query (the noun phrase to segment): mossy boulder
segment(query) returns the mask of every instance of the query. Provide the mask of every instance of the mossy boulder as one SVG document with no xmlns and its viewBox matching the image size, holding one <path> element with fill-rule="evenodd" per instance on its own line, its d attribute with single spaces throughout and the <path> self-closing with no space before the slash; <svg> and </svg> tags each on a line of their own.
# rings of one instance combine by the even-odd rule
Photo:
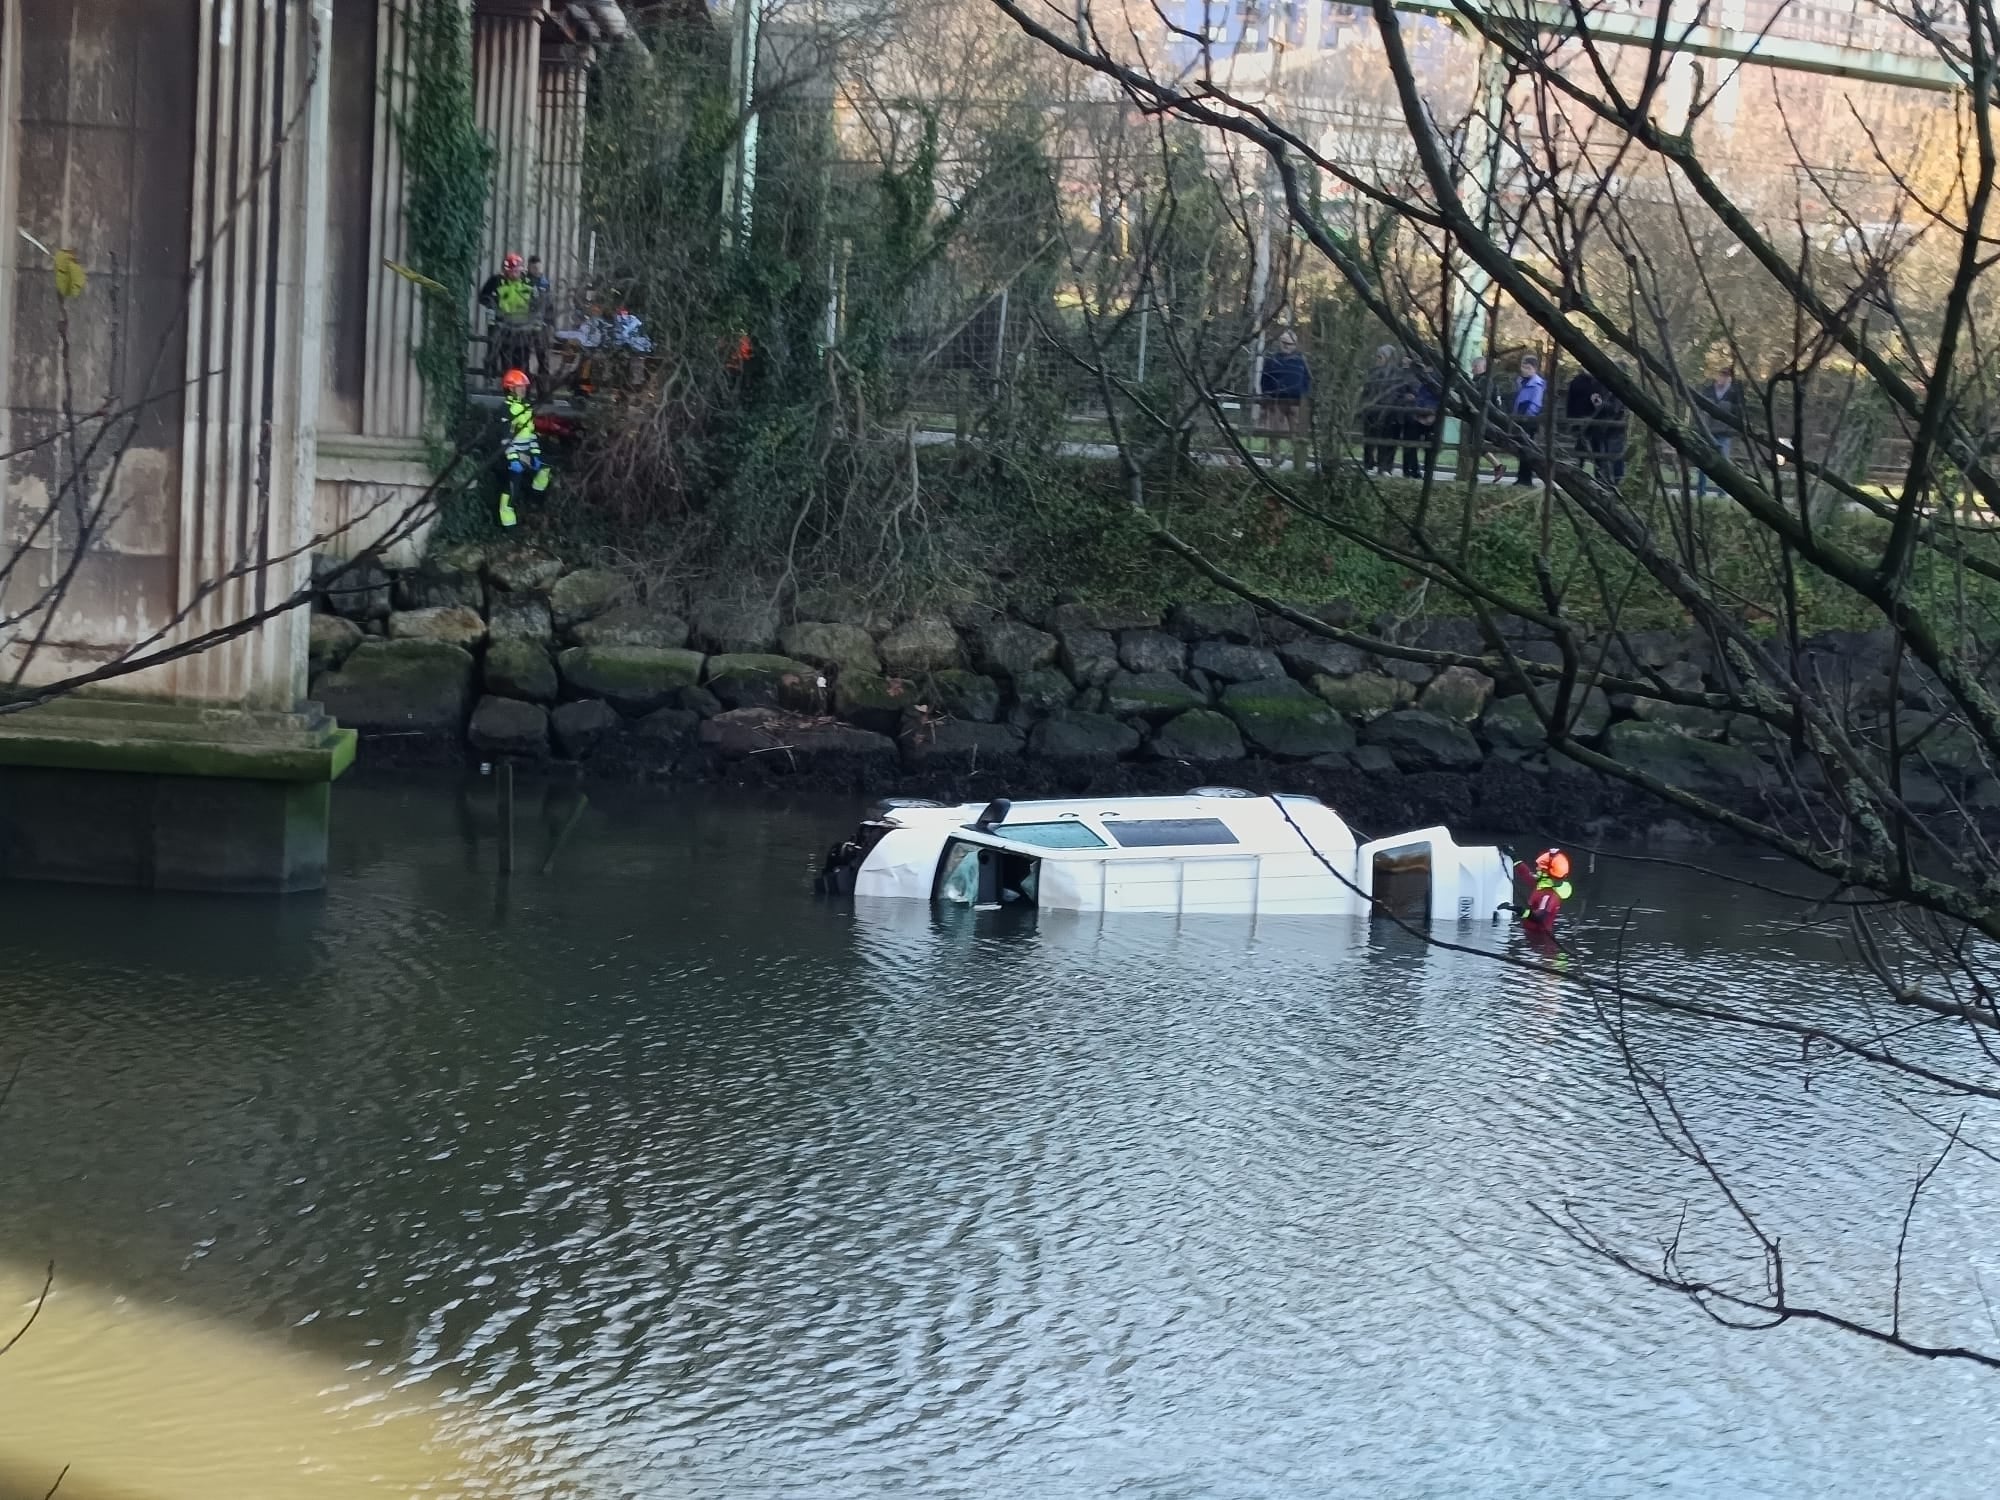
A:
<svg viewBox="0 0 2000 1500">
<path fill-rule="evenodd" d="M 487 633 L 490 640 L 518 639 L 548 642 L 553 636 L 552 620 L 547 599 L 535 594 L 512 595 L 496 594 L 487 613 Z"/>
<path fill-rule="evenodd" d="M 1665 725 L 1633 720 L 1612 725 L 1605 740 L 1605 751 L 1612 759 L 1674 787 L 1699 793 L 1755 788 L 1767 773 L 1757 756 L 1744 747 L 1695 738 Z"/>
<path fill-rule="evenodd" d="M 1897 717 L 1898 748 L 1910 759 L 1905 763 L 1912 767 L 1925 762 L 1939 771 L 1962 777 L 1987 774 L 1987 766 L 1977 738 L 1959 719 L 1923 710 L 1902 710 Z M 1872 737 L 1886 748 L 1888 741 L 1886 730 L 1878 728 Z"/>
<path fill-rule="evenodd" d="M 390 613 L 392 601 L 391 581 L 386 570 L 373 560 L 346 560 L 318 554 L 311 561 L 314 586 L 329 609 L 334 613 L 357 621 L 383 619 Z"/>
<path fill-rule="evenodd" d="M 859 625 L 829 622 L 799 622 L 787 626 L 781 631 L 778 642 L 781 654 L 815 666 L 832 668 L 844 673 L 850 670 L 879 674 L 882 666 L 874 641 L 867 631 Z"/>
<path fill-rule="evenodd" d="M 713 656 L 708 659 L 704 685 L 729 709 L 778 708 L 808 711 L 821 707 L 821 671 L 816 667 L 783 655 L 745 652 Z"/>
<path fill-rule="evenodd" d="M 313 614 L 309 629 L 309 670 L 315 676 L 338 667 L 364 638 L 361 628 L 351 620 L 333 614 Z"/>
<path fill-rule="evenodd" d="M 1027 673 L 1053 664 L 1058 650 L 1058 641 L 1054 636 L 1018 621 L 1002 619 L 977 627 L 973 636 L 975 664 L 985 673 L 1000 678 L 1017 679 Z"/>
<path fill-rule="evenodd" d="M 1158 759 L 1201 763 L 1210 763 L 1243 758 L 1245 751 L 1241 736 L 1234 722 L 1222 713 L 1201 707 L 1182 713 L 1160 727 L 1154 734 L 1150 744 L 1151 753 Z"/>
<path fill-rule="evenodd" d="M 1387 750 L 1400 771 L 1464 771 L 1479 765 L 1483 758 L 1479 744 L 1462 722 L 1420 708 L 1393 711 L 1367 723 L 1360 732 L 1361 742 Z"/>
<path fill-rule="evenodd" d="M 485 575 L 494 585 L 509 592 L 520 593 L 545 590 L 557 581 L 563 570 L 562 561 L 550 555 L 527 547 L 505 547 L 489 553 L 485 560 Z"/>
<path fill-rule="evenodd" d="M 1117 635 L 1119 661 L 1129 672 L 1140 673 L 1162 672 L 1177 673 L 1185 670 L 1187 663 L 1187 646 L 1179 637 L 1155 629 L 1124 630 Z"/>
<path fill-rule="evenodd" d="M 467 739 L 473 749 L 485 755 L 535 760 L 545 758 L 549 753 L 549 721 L 547 712 L 541 705 L 489 694 L 482 698 L 474 709 L 467 731 Z"/>
<path fill-rule="evenodd" d="M 1105 684 L 1105 708 L 1115 717 L 1140 717 L 1152 722 L 1164 722 L 1193 709 L 1206 708 L 1207 699 L 1179 677 L 1163 672 L 1141 673 L 1119 672 Z"/>
<path fill-rule="evenodd" d="M 1121 668 L 1116 641 L 1108 631 L 1084 627 L 1058 630 L 1059 663 L 1063 671 L 1079 686 L 1101 686 Z"/>
<path fill-rule="evenodd" d="M 1039 758 L 1063 761 L 1110 762 L 1132 753 L 1141 744 L 1138 731 L 1114 718 L 1105 715 L 1070 711 L 1056 715 L 1035 724 L 1028 737 L 1028 752 Z"/>
<path fill-rule="evenodd" d="M 489 644 L 483 663 L 483 682 L 487 691 L 502 697 L 540 702 L 552 701 L 558 693 L 558 678 L 554 664 L 545 648 L 539 642 L 516 639 L 500 639 Z"/>
<path fill-rule="evenodd" d="M 740 760 L 754 756 L 776 771 L 838 762 L 892 763 L 898 756 L 896 742 L 888 736 L 852 726 L 810 718 L 771 707 L 749 707 L 730 710 L 700 724 L 700 741 L 725 760 Z"/>
<path fill-rule="evenodd" d="M 1249 643 L 1259 638 L 1257 612 L 1247 602 L 1237 601 L 1185 603 L 1175 605 L 1168 614 L 1166 627 L 1186 642 L 1219 641 Z"/>
<path fill-rule="evenodd" d="M 615 605 L 598 616 L 574 624 L 567 633 L 576 644 L 587 646 L 639 646 L 666 649 L 683 648 L 689 639 L 689 627 L 683 619 L 667 611 L 636 604 Z"/>
<path fill-rule="evenodd" d="M 389 638 L 438 641 L 468 647 L 476 645 L 487 636 L 487 623 L 478 611 L 466 605 L 450 605 L 391 613 L 386 624 Z"/>
<path fill-rule="evenodd" d="M 1319 674 L 1339 678 L 1363 672 L 1369 664 L 1369 655 L 1356 647 L 1320 637 L 1306 636 L 1277 647 L 1277 655 L 1293 674 L 1308 681 Z"/>
<path fill-rule="evenodd" d="M 575 697 L 603 699 L 625 714 L 640 715 L 666 705 L 677 690 L 694 685 L 700 678 L 704 659 L 693 651 L 640 647 L 573 647 L 560 652 L 557 662 L 565 689 Z"/>
<path fill-rule="evenodd" d="M 1316 674 L 1310 679 L 1312 692 L 1330 707 L 1350 718 L 1366 720 L 1408 705 L 1415 699 L 1415 690 L 1410 683 L 1375 672 L 1357 672 L 1347 676 Z"/>
<path fill-rule="evenodd" d="M 1013 681 L 1015 709 L 1029 718 L 1041 717 L 1068 708 L 1076 694 L 1075 686 L 1062 672 L 1053 668 L 1038 668 L 1022 674 Z"/>
<path fill-rule="evenodd" d="M 779 624 L 776 606 L 766 600 L 727 600 L 711 599 L 701 603 L 694 612 L 693 633 L 696 643 L 705 650 L 721 654 L 763 653 L 776 642 Z"/>
<path fill-rule="evenodd" d="M 424 559 L 415 567 L 399 573 L 393 580 L 394 607 L 400 611 L 458 605 L 479 609 L 484 606 L 485 587 L 482 577 L 483 551 L 476 546 L 452 548 Z"/>
<path fill-rule="evenodd" d="M 603 700 L 591 699 L 561 704 L 550 714 L 550 724 L 556 746 L 562 754 L 572 759 L 583 759 L 622 735 L 623 721 L 617 711 Z"/>
<path fill-rule="evenodd" d="M 798 619 L 809 621 L 828 621 L 860 627 L 872 636 L 884 634 L 893 626 L 893 618 L 859 591 L 842 584 L 809 586 L 798 591 L 793 603 L 793 612 Z"/>
<path fill-rule="evenodd" d="M 1252 747 L 1277 757 L 1297 759 L 1350 750 L 1355 742 L 1354 730 L 1344 717 L 1311 691 L 1290 678 L 1232 684 L 1223 691 L 1220 706 Z"/>
<path fill-rule="evenodd" d="M 1275 652 L 1259 647 L 1225 642 L 1209 641 L 1195 645 L 1191 654 L 1192 668 L 1225 682 L 1242 682 L 1281 678 L 1288 674 Z"/>
<path fill-rule="evenodd" d="M 634 743 L 645 745 L 656 760 L 661 753 L 677 753 L 691 747 L 697 738 L 702 715 L 686 709 L 669 707 L 656 710 L 629 727 L 629 734 Z"/>
<path fill-rule="evenodd" d="M 900 735 L 904 758 L 910 765 L 964 771 L 976 771 L 1019 760 L 1027 740 L 1024 731 L 1012 725 L 954 720 L 932 723 L 909 718 L 904 721 Z"/>
<path fill-rule="evenodd" d="M 1461 724 L 1475 722 L 1493 698 L 1494 684 L 1491 678 L 1471 668 L 1454 666 L 1441 670 L 1423 689 L 1418 698 L 1418 708 Z"/>
<path fill-rule="evenodd" d="M 1086 630 L 1107 633 L 1128 629 L 1153 629 L 1160 625 L 1160 611 L 1143 607 L 1100 603 L 1067 602 L 1053 606 L 1044 617 L 1045 628 L 1059 635 L 1067 631 Z"/>
<path fill-rule="evenodd" d="M 367 733 L 420 731 L 457 736 L 463 725 L 470 705 L 474 668 L 473 657 L 462 647 L 442 642 L 373 639 L 363 640 L 336 671 L 324 675 L 313 684 L 313 695 L 341 725 Z"/>
<path fill-rule="evenodd" d="M 559 628 L 566 628 L 600 616 L 622 600 L 629 588 L 628 580 L 621 574 L 605 569 L 585 568 L 563 575 L 548 587 L 548 598 L 555 625 Z"/>
<path fill-rule="evenodd" d="M 948 620 L 937 617 L 917 617 L 896 626 L 883 637 L 878 648 L 884 670 L 890 675 L 908 675 L 954 669 L 963 665 L 962 646 L 957 632 Z"/>
<path fill-rule="evenodd" d="M 1545 711 L 1552 713 L 1557 696 L 1555 684 L 1544 682 L 1535 687 L 1532 702 L 1527 694 L 1519 694 L 1497 700 L 1486 709 L 1478 724 L 1489 745 L 1526 750 L 1546 743 L 1547 735 L 1535 706 L 1539 702 Z M 1572 690 L 1570 702 L 1570 734 L 1577 739 L 1590 740 L 1604 733 L 1611 714 L 1610 702 L 1601 689 L 1594 688 Z"/>
<path fill-rule="evenodd" d="M 1657 699 L 1635 698 L 1632 711 L 1639 720 L 1673 728 L 1698 738 L 1721 739 L 1728 734 L 1733 716 L 1726 712 L 1694 706 L 1663 702 Z"/>
<path fill-rule="evenodd" d="M 918 687 L 908 679 L 887 677 L 873 671 L 843 670 L 834 683 L 834 711 L 839 717 L 876 732 L 894 733 L 905 712 L 919 700 Z"/>
<path fill-rule="evenodd" d="M 981 723 L 992 722 L 998 718 L 1001 704 L 1000 686 L 990 677 L 960 669 L 934 671 L 921 683 L 922 699 L 936 716 Z"/>
</svg>

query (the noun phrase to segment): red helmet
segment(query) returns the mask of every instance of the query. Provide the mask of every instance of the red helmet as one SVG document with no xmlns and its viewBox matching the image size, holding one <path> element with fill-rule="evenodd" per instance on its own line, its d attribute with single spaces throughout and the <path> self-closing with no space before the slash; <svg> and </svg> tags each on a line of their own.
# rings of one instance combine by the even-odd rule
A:
<svg viewBox="0 0 2000 1500">
<path fill-rule="evenodd" d="M 502 378 L 502 388 L 507 394 L 525 393 L 529 386 L 529 380 L 525 372 L 517 368 L 507 370 Z"/>
<path fill-rule="evenodd" d="M 502 268 L 504 273 L 511 276 L 522 272 L 524 263 L 521 254 L 514 252 L 509 252 L 503 258 Z"/>
</svg>

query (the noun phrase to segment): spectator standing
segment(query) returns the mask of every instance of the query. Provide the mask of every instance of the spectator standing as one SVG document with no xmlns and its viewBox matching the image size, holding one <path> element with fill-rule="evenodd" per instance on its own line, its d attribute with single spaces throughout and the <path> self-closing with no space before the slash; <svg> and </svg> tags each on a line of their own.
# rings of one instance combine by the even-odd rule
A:
<svg viewBox="0 0 2000 1500">
<path fill-rule="evenodd" d="M 1307 403 L 1312 387 L 1312 372 L 1299 347 L 1295 332 L 1287 327 L 1278 334 L 1275 352 L 1264 356 L 1259 379 L 1259 395 L 1265 406 L 1266 420 L 1273 432 L 1292 439 L 1295 471 L 1303 472 L 1306 465 L 1310 423 Z"/>
<path fill-rule="evenodd" d="M 1434 464 L 1442 393 L 1436 378 L 1420 366 L 1413 363 L 1405 367 L 1404 391 L 1408 400 L 1403 428 L 1402 473 L 1407 480 L 1428 477 Z"/>
<path fill-rule="evenodd" d="M 1726 365 L 1699 392 L 1700 403 L 1697 415 L 1708 435 L 1726 459 L 1730 457 L 1735 436 L 1743 430 L 1744 406 L 1741 388 L 1735 383 L 1733 367 Z M 1704 498 L 1710 478 L 1705 471 L 1698 471 L 1696 498 Z"/>
<path fill-rule="evenodd" d="M 1624 427 L 1628 413 L 1608 388 L 1587 370 L 1581 370 L 1567 383 L 1564 416 L 1580 467 L 1587 464 L 1599 478 L 1621 484 L 1624 471 Z"/>
<path fill-rule="evenodd" d="M 1403 422 L 1405 372 L 1396 345 L 1385 344 L 1377 348 L 1374 363 L 1362 385 L 1360 418 L 1364 442 L 1364 472 L 1390 473 L 1394 467 L 1396 442 Z"/>
<path fill-rule="evenodd" d="M 1536 429 L 1540 424 L 1546 396 L 1546 383 L 1540 372 L 1539 359 L 1533 355 L 1523 355 L 1519 364 L 1519 378 L 1510 409 L 1511 420 L 1519 432 L 1520 454 L 1515 484 L 1527 485 L 1535 481 L 1539 469 L 1535 455 Z"/>
<path fill-rule="evenodd" d="M 1607 479 L 1613 486 L 1622 486 L 1626 469 L 1626 456 L 1629 428 L 1629 410 L 1616 394 L 1600 383 L 1600 401 L 1591 427 L 1592 447 L 1599 477 Z"/>
<path fill-rule="evenodd" d="M 1484 354 L 1473 359 L 1471 374 L 1476 398 L 1484 415 L 1483 447 L 1482 455 L 1492 462 L 1494 482 L 1504 479 L 1505 475 L 1498 445 L 1507 426 L 1513 391 L 1503 390 L 1498 376 Z M 1461 464 L 1465 461 L 1462 448 Z"/>
</svg>

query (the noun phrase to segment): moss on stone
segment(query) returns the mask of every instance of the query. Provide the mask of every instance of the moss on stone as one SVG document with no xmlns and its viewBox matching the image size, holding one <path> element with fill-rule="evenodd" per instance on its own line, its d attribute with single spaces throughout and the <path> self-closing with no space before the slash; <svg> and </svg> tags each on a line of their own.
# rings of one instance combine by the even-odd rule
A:
<svg viewBox="0 0 2000 1500">
<path fill-rule="evenodd" d="M 706 686 L 727 708 L 770 707 L 809 710 L 820 707 L 820 669 L 786 656 L 763 653 L 726 653 L 707 658 Z"/>
<path fill-rule="evenodd" d="M 626 714 L 644 714 L 664 705 L 677 690 L 695 685 L 701 675 L 703 660 L 699 653 L 680 649 L 627 646 L 569 648 L 558 655 L 558 666 L 565 685 L 580 697 L 605 699 Z"/>
</svg>

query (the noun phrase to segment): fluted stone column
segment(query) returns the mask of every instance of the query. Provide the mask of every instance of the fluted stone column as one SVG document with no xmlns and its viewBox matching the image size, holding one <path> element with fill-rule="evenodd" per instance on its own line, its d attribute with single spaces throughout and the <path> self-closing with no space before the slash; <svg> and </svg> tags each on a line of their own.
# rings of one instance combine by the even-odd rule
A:
<svg viewBox="0 0 2000 1500">
<path fill-rule="evenodd" d="M 273 606 L 308 580 L 323 297 L 327 89 L 321 85 L 332 21 L 329 0 L 199 0 L 193 196 L 188 254 L 189 281 L 177 579 L 182 638 L 194 640 Z M 294 610 L 171 667 L 173 697 L 285 711 L 304 696 L 306 614 Z"/>
<path fill-rule="evenodd" d="M 0 422 L 15 439 L 63 434 L 73 414 L 107 440 L 95 456 L 43 441 L 0 464 L 8 633 L 0 642 L 0 680 L 45 685 L 178 647 L 186 654 L 102 683 L 103 697 L 75 693 L 0 719 L 0 876 L 270 893 L 323 883 L 330 784 L 352 757 L 355 741 L 303 702 L 309 614 L 286 605 L 308 578 L 323 313 L 329 0 L 0 0 L 0 297 L 12 322 L 0 340 Z M 71 298 L 58 297 L 46 249 L 27 250 L 18 230 L 74 254 L 88 280 Z M 99 405 L 132 415 L 92 426 Z"/>
</svg>

